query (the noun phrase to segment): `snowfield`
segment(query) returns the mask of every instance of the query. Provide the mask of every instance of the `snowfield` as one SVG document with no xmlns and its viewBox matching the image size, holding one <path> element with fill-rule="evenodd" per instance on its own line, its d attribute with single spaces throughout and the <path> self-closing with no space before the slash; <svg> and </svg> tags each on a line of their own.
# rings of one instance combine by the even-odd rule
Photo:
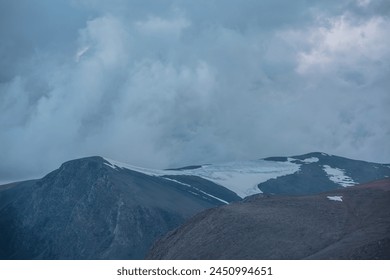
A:
<svg viewBox="0 0 390 280">
<path fill-rule="evenodd" d="M 111 168 L 123 168 L 132 170 L 149 175 L 154 176 L 178 175 L 197 176 L 215 183 L 229 189 L 234 192 L 239 196 L 243 198 L 250 195 L 261 193 L 261 190 L 256 186 L 259 184 L 278 177 L 292 174 L 300 170 L 300 165 L 292 162 L 276 162 L 263 160 L 249 161 L 233 162 L 221 164 L 204 165 L 199 168 L 183 170 L 162 170 L 141 168 L 109 159 L 105 158 Z"/>
<path fill-rule="evenodd" d="M 357 184 L 357 183 L 353 181 L 353 179 L 345 175 L 344 170 L 336 168 L 333 168 L 327 165 L 324 165 L 323 167 L 325 172 L 326 172 L 330 180 L 337 184 L 338 184 L 344 187 L 352 186 Z"/>
</svg>

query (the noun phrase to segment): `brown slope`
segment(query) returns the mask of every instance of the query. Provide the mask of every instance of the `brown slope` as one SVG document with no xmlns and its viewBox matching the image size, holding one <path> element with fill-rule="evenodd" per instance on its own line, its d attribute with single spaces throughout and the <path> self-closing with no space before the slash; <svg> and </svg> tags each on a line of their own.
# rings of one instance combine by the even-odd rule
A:
<svg viewBox="0 0 390 280">
<path fill-rule="evenodd" d="M 296 197 L 254 196 L 244 201 L 208 210 L 197 215 L 186 223 L 157 242 L 149 253 L 148 258 L 153 259 L 390 259 L 390 178 L 372 183 L 316 195 Z M 329 200 L 327 196 L 343 196 L 343 202 Z"/>
</svg>

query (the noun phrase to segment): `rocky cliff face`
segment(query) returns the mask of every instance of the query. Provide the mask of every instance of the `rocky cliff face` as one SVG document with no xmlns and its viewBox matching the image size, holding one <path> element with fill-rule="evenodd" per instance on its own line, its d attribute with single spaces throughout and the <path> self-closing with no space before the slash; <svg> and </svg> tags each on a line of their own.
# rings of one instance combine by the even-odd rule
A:
<svg viewBox="0 0 390 280">
<path fill-rule="evenodd" d="M 142 259 L 149 248 L 156 239 L 181 224 L 185 219 L 202 210 L 222 204 L 219 200 L 204 196 L 186 186 L 173 181 L 128 170 L 111 168 L 104 159 L 99 157 L 93 157 L 67 162 L 40 180 L 4 186 L 0 191 L 0 258 L 5 259 Z M 221 190 L 221 198 L 230 201 L 239 199 L 230 192 Z"/>
<path fill-rule="evenodd" d="M 257 195 L 248 198 L 244 201 L 204 211 L 191 219 L 186 223 L 157 242 L 149 253 L 148 258 L 153 259 L 390 259 L 390 179 L 369 184 L 308 196 L 279 196 Z"/>
</svg>

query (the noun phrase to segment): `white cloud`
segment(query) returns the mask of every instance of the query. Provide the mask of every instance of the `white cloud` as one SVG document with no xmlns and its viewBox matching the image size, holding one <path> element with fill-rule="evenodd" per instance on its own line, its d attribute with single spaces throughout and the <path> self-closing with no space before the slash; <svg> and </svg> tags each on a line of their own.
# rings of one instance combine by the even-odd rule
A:
<svg viewBox="0 0 390 280">
<path fill-rule="evenodd" d="M 310 29 L 308 36 L 309 51 L 300 52 L 298 56 L 298 63 L 297 71 L 302 74 L 314 71 L 335 71 L 336 68 L 345 67 L 368 73 L 364 68 L 369 67 L 376 68 L 384 57 L 389 57 L 390 52 L 388 47 L 390 35 L 390 22 L 385 18 L 378 16 L 371 18 L 360 20 L 355 19 L 348 15 L 343 15 L 338 17 L 329 19 L 326 25 Z"/>
</svg>

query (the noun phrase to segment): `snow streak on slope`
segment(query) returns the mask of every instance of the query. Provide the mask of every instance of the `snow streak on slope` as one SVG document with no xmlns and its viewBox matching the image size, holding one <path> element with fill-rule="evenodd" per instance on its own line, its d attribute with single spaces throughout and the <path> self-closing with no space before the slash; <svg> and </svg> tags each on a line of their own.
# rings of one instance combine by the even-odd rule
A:
<svg viewBox="0 0 390 280">
<path fill-rule="evenodd" d="M 190 187 L 210 197 L 222 202 L 226 204 L 230 204 L 228 202 L 224 200 L 212 195 L 201 190 L 195 187 L 190 185 L 191 184 L 184 183 L 177 180 L 166 177 L 162 177 L 163 179 L 171 181 L 185 186 Z M 198 195 L 198 194 L 192 192 L 193 194 Z"/>
<path fill-rule="evenodd" d="M 261 193 L 260 189 L 256 186 L 260 183 L 279 177 L 295 173 L 300 170 L 300 165 L 292 162 L 277 162 L 261 160 L 254 161 L 236 162 L 201 166 L 200 168 L 183 170 L 160 170 L 141 168 L 118 162 L 106 158 L 110 165 L 106 164 L 113 168 L 118 167 L 132 170 L 153 176 L 178 175 L 197 176 L 213 182 L 224 187 L 229 189 L 234 192 L 239 196 L 243 198 L 250 195 Z"/>
<path fill-rule="evenodd" d="M 330 180 L 337 184 L 338 184 L 344 187 L 352 186 L 357 184 L 357 183 L 353 181 L 353 179 L 345 175 L 344 170 L 336 168 L 333 168 L 327 165 L 324 165 L 324 170 L 327 174 Z"/>
<path fill-rule="evenodd" d="M 150 169 L 139 167 L 113 160 L 108 158 L 103 158 L 109 163 L 103 163 L 106 165 L 112 168 L 123 168 L 136 171 L 142 173 L 153 176 L 161 176 L 166 174 L 160 174 L 161 171 L 160 170 Z"/>
</svg>

